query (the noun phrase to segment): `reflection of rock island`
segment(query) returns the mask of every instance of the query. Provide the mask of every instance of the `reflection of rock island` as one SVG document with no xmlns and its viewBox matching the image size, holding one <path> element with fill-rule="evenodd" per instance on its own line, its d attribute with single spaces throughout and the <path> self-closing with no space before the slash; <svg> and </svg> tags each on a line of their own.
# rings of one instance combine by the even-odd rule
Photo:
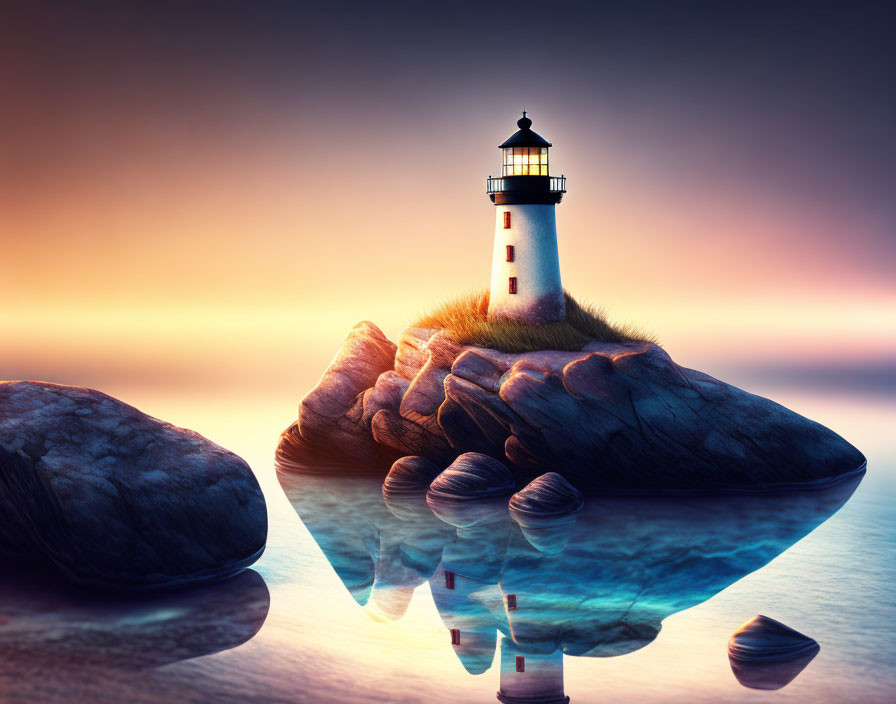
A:
<svg viewBox="0 0 896 704">
<path fill-rule="evenodd" d="M 473 517 L 451 513 L 451 524 L 440 521 L 427 509 L 422 493 L 389 497 L 389 508 L 383 502 L 380 480 L 303 475 L 281 468 L 279 478 L 292 504 L 347 588 L 361 605 L 371 598 L 394 618 L 400 618 L 414 588 L 427 580 L 456 654 L 469 673 L 486 672 L 495 657 L 496 630 L 503 634 L 500 700 L 563 702 L 562 656 L 616 657 L 642 648 L 656 638 L 664 618 L 705 601 L 749 573 L 762 567 L 833 514 L 850 496 L 860 479 L 855 477 L 825 489 L 780 495 L 748 495 L 705 498 L 590 498 L 569 528 L 565 547 L 556 553 L 557 541 L 549 541 L 551 552 L 541 552 L 510 517 L 505 498 L 485 510 L 478 504 Z"/>
</svg>

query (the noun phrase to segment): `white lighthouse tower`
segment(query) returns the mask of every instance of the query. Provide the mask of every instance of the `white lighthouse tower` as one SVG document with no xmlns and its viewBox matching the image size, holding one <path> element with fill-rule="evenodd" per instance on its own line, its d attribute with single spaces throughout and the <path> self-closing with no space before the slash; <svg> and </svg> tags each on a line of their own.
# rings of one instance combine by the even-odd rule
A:
<svg viewBox="0 0 896 704">
<path fill-rule="evenodd" d="M 542 324 L 563 319 L 565 306 L 560 273 L 555 214 L 555 207 L 565 192 L 565 177 L 550 177 L 548 152 L 552 144 L 531 130 L 532 122 L 523 111 L 523 116 L 517 123 L 519 130 L 498 147 L 503 151 L 502 177 L 498 178 L 488 177 L 487 192 L 495 206 L 496 219 L 490 297 L 488 315 L 489 320 L 511 319 L 533 324 Z"/>
</svg>

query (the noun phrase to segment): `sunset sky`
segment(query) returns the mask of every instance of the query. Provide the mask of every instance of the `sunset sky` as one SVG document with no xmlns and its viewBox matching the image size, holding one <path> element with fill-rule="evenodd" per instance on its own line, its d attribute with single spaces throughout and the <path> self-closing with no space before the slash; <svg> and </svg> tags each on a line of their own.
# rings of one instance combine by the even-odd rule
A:
<svg viewBox="0 0 896 704">
<path fill-rule="evenodd" d="M 815 364 L 896 361 L 896 13 L 891 2 L 636 2 L 359 3 L 233 2 L 79 3 L 0 3 L 0 234 L 4 261 L 0 285 L 0 378 L 38 378 L 100 386 L 130 382 L 288 384 L 298 391 L 319 374 L 347 329 L 361 318 L 375 321 L 390 335 L 441 298 L 489 285 L 494 207 L 484 193 L 485 177 L 500 172 L 498 144 L 513 132 L 521 109 L 529 110 L 534 129 L 552 141 L 551 172 L 568 176 L 568 194 L 557 210 L 562 272 L 567 290 L 655 333 L 678 363 L 722 369 L 722 361 L 783 360 Z"/>
</svg>

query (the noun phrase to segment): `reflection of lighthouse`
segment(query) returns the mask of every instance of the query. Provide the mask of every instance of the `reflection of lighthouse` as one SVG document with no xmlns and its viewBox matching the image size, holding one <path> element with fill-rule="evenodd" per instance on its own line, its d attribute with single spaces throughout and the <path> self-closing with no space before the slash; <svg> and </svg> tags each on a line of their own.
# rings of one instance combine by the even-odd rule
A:
<svg viewBox="0 0 896 704">
<path fill-rule="evenodd" d="M 510 638 L 501 637 L 501 659 L 500 688 L 497 694 L 497 699 L 504 704 L 566 704 L 570 698 L 564 694 L 563 673 L 563 654 L 560 648 L 549 654 L 525 653 L 517 648 Z"/>
<path fill-rule="evenodd" d="M 488 319 L 512 319 L 534 324 L 541 324 L 564 319 L 565 305 L 561 282 L 554 206 L 559 203 L 565 191 L 565 178 L 549 176 L 548 153 L 552 144 L 530 129 L 533 122 L 524 114 L 517 124 L 521 128 L 500 146 L 503 153 L 502 177 L 488 179 L 487 191 L 496 207 L 496 220 Z"/>
</svg>

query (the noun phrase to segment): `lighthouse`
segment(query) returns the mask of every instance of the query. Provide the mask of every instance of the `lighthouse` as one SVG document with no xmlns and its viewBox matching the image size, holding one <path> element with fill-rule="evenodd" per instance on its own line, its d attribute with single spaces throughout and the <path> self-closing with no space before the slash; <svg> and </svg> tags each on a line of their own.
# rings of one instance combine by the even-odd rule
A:
<svg viewBox="0 0 896 704">
<path fill-rule="evenodd" d="M 549 170 L 549 142 L 531 129 L 532 121 L 524 112 L 517 124 L 520 129 L 500 145 L 503 155 L 502 176 L 497 178 L 489 176 L 487 180 L 487 192 L 495 207 L 495 229 L 488 320 L 515 320 L 536 325 L 562 320 L 566 312 L 560 273 L 555 214 L 555 207 L 565 192 L 565 177 L 551 177 Z"/>
</svg>

